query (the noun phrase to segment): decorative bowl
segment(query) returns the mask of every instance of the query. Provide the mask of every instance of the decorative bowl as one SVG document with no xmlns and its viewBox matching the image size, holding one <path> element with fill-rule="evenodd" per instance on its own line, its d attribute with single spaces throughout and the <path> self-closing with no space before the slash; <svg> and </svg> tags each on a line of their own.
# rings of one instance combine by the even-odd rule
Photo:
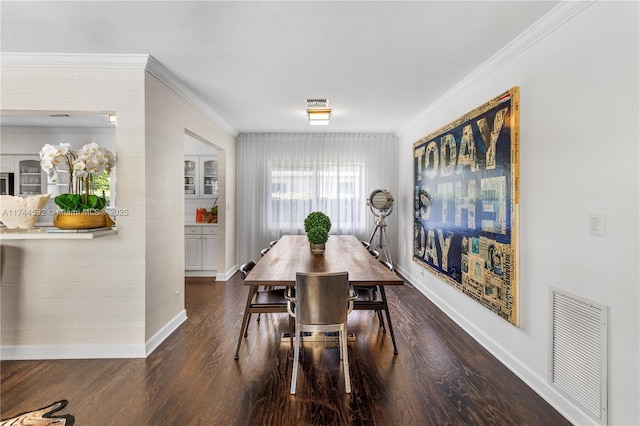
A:
<svg viewBox="0 0 640 426">
<path fill-rule="evenodd" d="M 40 215 L 45 214 L 45 207 L 50 198 L 51 194 L 33 195 L 23 198 L 23 197 L 7 195 L 0 195 L 0 220 L 8 229 L 26 229 L 34 227 Z"/>
</svg>

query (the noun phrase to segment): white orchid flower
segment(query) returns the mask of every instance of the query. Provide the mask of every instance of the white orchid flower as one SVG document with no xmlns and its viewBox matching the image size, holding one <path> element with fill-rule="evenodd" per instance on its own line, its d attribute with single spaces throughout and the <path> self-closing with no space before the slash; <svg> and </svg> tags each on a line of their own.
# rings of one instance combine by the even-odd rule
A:
<svg viewBox="0 0 640 426">
<path fill-rule="evenodd" d="M 91 159 L 85 163 L 85 170 L 90 173 L 93 174 L 99 174 L 101 173 L 100 166 L 99 162 L 94 158 Z"/>
<path fill-rule="evenodd" d="M 115 165 L 115 155 L 108 150 L 100 147 L 94 142 L 85 144 L 79 151 L 74 150 L 70 144 L 66 143 L 61 143 L 57 145 L 45 144 L 40 152 L 40 159 L 42 170 L 47 173 L 49 179 L 49 183 L 55 183 L 59 181 L 60 177 L 58 173 L 61 167 L 69 171 L 72 178 L 69 181 L 69 193 L 76 193 L 79 191 L 86 191 L 87 195 L 91 190 L 90 177 L 93 175 L 98 176 L 104 171 L 110 172 Z"/>
<path fill-rule="evenodd" d="M 78 178 L 85 178 L 89 175 L 87 171 L 83 169 L 78 169 L 80 170 L 74 170 L 73 175 Z"/>
<path fill-rule="evenodd" d="M 84 161 L 80 159 L 76 159 L 73 163 L 72 165 L 72 169 L 75 171 L 84 170 L 86 166 Z"/>
<path fill-rule="evenodd" d="M 99 149 L 99 146 L 95 143 L 88 143 L 90 144 L 85 144 L 79 152 L 77 157 L 85 161 L 92 157 Z"/>
</svg>

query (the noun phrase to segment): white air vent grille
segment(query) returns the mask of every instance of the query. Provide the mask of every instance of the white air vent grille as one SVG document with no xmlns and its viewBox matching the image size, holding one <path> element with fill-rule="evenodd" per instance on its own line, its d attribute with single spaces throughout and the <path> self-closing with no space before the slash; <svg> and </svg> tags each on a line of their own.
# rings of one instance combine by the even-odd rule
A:
<svg viewBox="0 0 640 426">
<path fill-rule="evenodd" d="M 306 99 L 306 104 L 307 108 L 328 108 L 329 106 L 329 99 Z"/>
<path fill-rule="evenodd" d="M 552 287 L 550 301 L 550 323 L 551 329 L 549 383 L 579 406 L 602 425 L 607 425 L 607 307 Z"/>
</svg>

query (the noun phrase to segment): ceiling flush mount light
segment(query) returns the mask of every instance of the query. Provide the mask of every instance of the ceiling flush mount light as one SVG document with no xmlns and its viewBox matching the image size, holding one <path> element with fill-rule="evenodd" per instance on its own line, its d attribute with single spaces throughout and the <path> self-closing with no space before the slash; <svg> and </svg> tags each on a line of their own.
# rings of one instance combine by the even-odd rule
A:
<svg viewBox="0 0 640 426">
<path fill-rule="evenodd" d="M 331 109 L 327 106 L 329 106 L 329 99 L 306 99 L 307 113 L 310 125 L 328 125 L 330 119 L 331 113 Z"/>
<path fill-rule="evenodd" d="M 115 114 L 109 114 L 108 117 L 109 123 L 114 124 L 118 123 L 117 122 L 117 119 Z"/>
</svg>

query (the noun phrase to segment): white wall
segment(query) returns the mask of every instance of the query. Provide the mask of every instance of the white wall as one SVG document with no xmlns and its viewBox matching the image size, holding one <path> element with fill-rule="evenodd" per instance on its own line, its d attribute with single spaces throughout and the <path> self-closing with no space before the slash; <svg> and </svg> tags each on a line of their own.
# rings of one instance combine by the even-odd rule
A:
<svg viewBox="0 0 640 426">
<path fill-rule="evenodd" d="M 609 425 L 640 425 L 640 390 L 639 197 L 640 193 L 639 176 L 639 10 L 637 2 L 596 2 L 571 19 L 571 14 L 561 17 L 563 25 L 554 29 L 548 22 L 559 18 L 561 12 L 582 5 L 565 3 L 549 17 L 462 82 L 399 132 L 399 188 L 398 217 L 407 220 L 398 238 L 399 270 L 442 309 L 575 424 L 588 424 L 594 421 L 547 385 L 549 338 L 549 286 L 556 287 L 609 306 L 609 415 Z M 520 86 L 520 241 L 520 327 L 515 327 L 432 275 L 412 260 L 412 202 L 413 196 L 412 143 L 468 112 L 513 86 Z M 606 216 L 606 236 L 599 237 L 588 234 L 589 212 L 603 212 Z M 544 34 L 537 40 L 534 33 Z"/>
<path fill-rule="evenodd" d="M 219 271 L 235 271 L 235 138 L 148 71 L 147 55 L 127 55 L 120 57 L 97 58 L 95 66 L 91 62 L 93 56 L 63 55 L 37 55 L 3 54 L 1 105 L 3 113 L 85 112 L 116 113 L 118 121 L 116 135 L 118 209 L 128 213 L 116 218 L 118 235 L 92 240 L 3 240 L 1 248 L 1 296 L 2 334 L 0 338 L 2 359 L 132 357 L 143 357 L 152 350 L 186 318 L 184 307 L 184 205 L 183 180 L 184 134 L 189 131 L 214 144 L 219 149 L 219 172 L 221 176 L 221 195 L 225 208 L 219 219 Z M 161 66 L 154 62 L 154 72 L 160 72 Z M 175 301 L 175 290 L 180 292 L 179 301 Z"/>
<path fill-rule="evenodd" d="M 183 184 L 184 173 L 185 134 L 217 150 L 219 185 L 217 239 L 218 266 L 216 280 L 226 281 L 237 269 L 235 252 L 236 248 L 236 138 L 193 105 L 177 94 L 155 77 L 150 76 L 147 83 L 148 115 L 146 120 L 154 122 L 153 129 L 148 127 L 148 136 L 160 140 L 170 138 L 172 142 L 179 141 L 180 151 L 171 152 L 173 156 L 162 173 L 171 173 L 171 191 L 179 191 L 179 200 L 175 199 L 172 206 L 180 206 L 180 228 L 182 247 L 181 269 L 184 273 L 184 208 L 185 202 Z"/>
<path fill-rule="evenodd" d="M 146 303 L 147 340 L 151 338 L 184 309 L 184 186 L 185 131 L 189 131 L 217 148 L 219 164 L 232 164 L 231 170 L 219 165 L 220 183 L 219 205 L 229 207 L 219 214 L 218 235 L 218 271 L 235 270 L 235 220 L 235 189 L 229 193 L 226 189 L 229 174 L 235 176 L 235 138 L 227 133 L 154 76 L 147 73 L 146 86 L 146 160 L 145 175 L 147 179 L 146 202 L 147 207 L 146 236 L 147 240 Z M 180 291 L 180 302 L 175 302 L 175 291 Z"/>
<path fill-rule="evenodd" d="M 130 213 L 117 218 L 118 235 L 110 237 L 86 241 L 68 240 L 45 241 L 31 240 L 2 240 L 1 296 L 2 326 L 2 358 L 72 358 L 120 356 L 141 357 L 145 355 L 145 234 L 144 185 L 145 181 L 144 120 L 144 66 L 128 69 L 74 68 L 70 66 L 32 66 L 20 63 L 13 65 L 3 56 L 1 103 L 3 113 L 64 112 L 78 111 L 106 113 L 115 111 L 118 116 L 116 141 L 118 203 Z"/>
</svg>

